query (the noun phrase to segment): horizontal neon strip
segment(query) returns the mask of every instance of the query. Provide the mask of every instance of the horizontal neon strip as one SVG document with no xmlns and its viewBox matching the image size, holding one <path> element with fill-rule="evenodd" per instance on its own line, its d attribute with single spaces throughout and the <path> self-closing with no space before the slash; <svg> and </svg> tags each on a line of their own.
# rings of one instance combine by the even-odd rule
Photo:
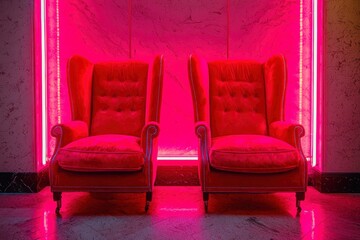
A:
<svg viewBox="0 0 360 240">
<path fill-rule="evenodd" d="M 164 207 L 159 209 L 161 210 L 159 211 L 174 212 L 196 212 L 200 210 L 197 208 L 176 208 Z"/>
<path fill-rule="evenodd" d="M 168 156 L 170 157 L 161 156 L 160 158 L 160 156 L 156 159 L 161 160 L 198 160 L 198 157 L 184 156 Z"/>
</svg>

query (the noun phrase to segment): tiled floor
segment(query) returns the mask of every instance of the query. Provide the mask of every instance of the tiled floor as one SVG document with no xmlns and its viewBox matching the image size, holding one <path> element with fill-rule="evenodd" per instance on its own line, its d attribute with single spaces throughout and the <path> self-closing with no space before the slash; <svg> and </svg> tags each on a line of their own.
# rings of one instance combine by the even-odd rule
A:
<svg viewBox="0 0 360 240">
<path fill-rule="evenodd" d="M 36 194 L 0 194 L 0 239 L 172 239 L 273 239 L 360 239 L 360 194 L 322 194 L 310 187 L 306 197 L 306 201 L 302 203 L 303 210 L 300 217 L 296 217 L 295 198 L 294 193 L 260 194 L 228 194 L 210 195 L 209 206 L 209 213 L 204 213 L 201 191 L 199 187 L 156 187 L 154 193 L 153 200 L 148 213 L 144 213 L 145 194 L 100 194 L 78 193 L 63 193 L 62 217 L 57 217 L 54 212 L 55 205 L 48 187 Z"/>
</svg>

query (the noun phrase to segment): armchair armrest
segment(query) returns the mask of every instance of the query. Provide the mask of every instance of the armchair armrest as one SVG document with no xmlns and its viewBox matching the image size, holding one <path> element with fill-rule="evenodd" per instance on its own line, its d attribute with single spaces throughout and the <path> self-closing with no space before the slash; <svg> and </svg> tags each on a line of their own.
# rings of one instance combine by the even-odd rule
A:
<svg viewBox="0 0 360 240">
<path fill-rule="evenodd" d="M 51 135 L 56 138 L 57 143 L 56 146 L 58 147 L 62 147 L 76 140 L 89 136 L 89 132 L 88 128 L 87 123 L 86 123 L 82 121 L 71 121 L 69 122 L 55 125 L 51 130 Z"/>
<path fill-rule="evenodd" d="M 142 130 L 141 137 L 141 145 L 145 155 L 145 161 L 144 168 L 148 175 L 149 179 L 149 183 L 151 183 L 151 188 L 152 188 L 155 182 L 156 177 L 157 165 L 157 154 L 158 150 L 157 145 L 157 137 L 159 134 L 160 128 L 159 123 L 152 121 L 146 123 Z"/>
<path fill-rule="evenodd" d="M 277 121 L 272 123 L 271 124 L 269 130 L 270 136 L 282 140 L 299 149 L 301 149 L 301 145 L 300 138 L 304 136 L 305 134 L 305 130 L 303 126 L 299 124 L 293 124 L 286 122 L 281 121 Z"/>
<path fill-rule="evenodd" d="M 152 153 L 153 147 L 153 143 L 154 143 L 153 139 L 157 137 L 159 135 L 160 127 L 158 123 L 156 122 L 150 121 L 152 122 L 149 122 L 143 127 L 141 137 L 141 145 L 146 154 L 146 158 L 151 157 L 151 155 L 149 156 L 147 155 Z"/>
<path fill-rule="evenodd" d="M 195 129 L 196 134 L 199 138 L 200 142 L 199 143 L 199 152 L 198 150 L 199 157 L 198 155 L 199 161 L 200 159 L 199 164 L 203 165 L 207 167 L 209 163 L 209 153 L 211 145 L 211 132 L 209 126 L 207 122 L 199 121 L 201 122 L 196 122 Z"/>
<path fill-rule="evenodd" d="M 195 132 L 198 137 L 199 137 L 202 151 L 203 150 L 209 150 L 211 145 L 211 134 L 210 129 L 208 123 L 203 121 L 198 121 L 200 122 L 196 122 L 195 127 Z"/>
<path fill-rule="evenodd" d="M 209 160 L 209 153 L 211 145 L 211 133 L 208 122 L 203 121 L 199 121 L 195 123 L 195 132 L 199 139 L 198 161 L 199 166 L 198 169 L 199 179 L 201 184 L 202 190 L 205 190 L 206 184 L 206 172 L 209 171 L 210 167 Z"/>
</svg>

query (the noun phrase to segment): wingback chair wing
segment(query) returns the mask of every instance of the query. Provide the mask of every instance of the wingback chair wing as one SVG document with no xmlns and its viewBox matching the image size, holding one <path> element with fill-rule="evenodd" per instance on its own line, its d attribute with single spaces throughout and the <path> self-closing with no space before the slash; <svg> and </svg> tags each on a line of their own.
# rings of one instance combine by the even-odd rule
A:
<svg viewBox="0 0 360 240">
<path fill-rule="evenodd" d="M 195 131 L 199 139 L 199 176 L 203 193 L 205 207 L 207 211 L 209 193 L 224 193 L 238 192 L 243 193 L 266 192 L 296 192 L 296 208 L 301 212 L 300 200 L 304 200 L 307 184 L 307 163 L 302 151 L 300 139 L 304 134 L 304 129 L 301 125 L 284 122 L 284 109 L 287 79 L 286 64 L 284 56 L 274 56 L 264 63 L 252 61 L 230 60 L 208 62 L 197 56 L 191 55 L 189 59 L 189 78 L 192 91 L 195 123 Z"/>
<path fill-rule="evenodd" d="M 57 203 L 56 213 L 59 213 L 61 205 L 61 193 L 77 191 L 94 192 L 146 192 L 146 201 L 145 210 L 147 210 L 152 197 L 153 184 L 156 174 L 157 138 L 160 129 L 159 123 L 163 76 L 163 56 L 157 56 L 152 63 L 138 61 L 93 63 L 80 56 L 74 56 L 68 61 L 67 70 L 67 75 L 72 117 L 72 121 L 56 125 L 52 128 L 51 133 L 56 139 L 56 147 L 50 162 L 50 184 L 54 199 Z"/>
</svg>

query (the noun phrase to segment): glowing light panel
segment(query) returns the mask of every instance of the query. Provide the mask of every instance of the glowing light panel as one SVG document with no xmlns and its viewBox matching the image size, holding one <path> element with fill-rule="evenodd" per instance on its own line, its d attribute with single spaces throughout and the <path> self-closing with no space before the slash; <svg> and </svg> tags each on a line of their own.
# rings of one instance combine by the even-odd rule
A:
<svg viewBox="0 0 360 240">
<path fill-rule="evenodd" d="M 191 156 L 175 156 L 169 157 L 171 156 L 162 157 L 160 156 L 156 159 L 161 160 L 183 160 L 187 161 L 194 160 L 198 160 L 198 158 L 194 156 L 195 157 Z"/>
<path fill-rule="evenodd" d="M 41 0 L 41 36 L 41 96 L 42 96 L 41 100 L 41 104 L 42 132 L 42 155 L 41 153 L 42 164 L 45 165 L 47 161 L 47 139 L 48 130 L 47 125 L 47 70 L 46 47 L 46 0 Z"/>
<path fill-rule="evenodd" d="M 60 17 L 59 0 L 52 0 L 51 10 L 56 13 L 51 16 L 56 24 L 54 30 L 49 29 L 46 25 L 49 16 L 47 16 L 47 0 L 39 0 L 41 4 L 41 80 L 41 136 L 42 140 L 41 159 L 43 166 L 47 162 L 49 154 L 51 150 L 49 146 L 49 138 L 48 134 L 49 128 L 54 122 L 59 123 L 62 121 L 62 111 L 66 111 L 66 105 L 63 105 L 63 99 L 61 99 L 61 90 L 64 90 L 61 85 L 61 77 L 63 65 L 61 65 L 62 58 L 64 54 L 60 55 L 60 40 Z M 298 102 L 299 110 L 299 122 L 306 121 L 305 117 L 302 112 L 303 104 L 303 88 L 306 83 L 304 76 L 306 76 L 304 64 L 306 60 L 303 56 L 306 52 L 307 47 L 312 48 L 312 90 L 311 95 L 312 99 L 311 106 L 311 131 L 311 155 L 310 157 L 312 166 L 316 165 L 318 135 L 317 134 L 317 94 L 318 58 L 317 60 L 318 48 L 317 46 L 318 42 L 318 1 L 314 0 L 312 1 L 312 33 L 312 46 L 304 46 L 306 43 L 306 35 L 304 36 L 306 29 L 306 18 L 308 11 L 304 10 L 306 3 L 311 4 L 311 2 L 304 0 L 299 0 L 299 60 L 299 98 Z M 48 103 L 49 99 L 48 79 L 48 67 L 49 67 L 57 74 L 49 79 L 53 79 L 55 88 L 50 93 L 56 96 L 56 103 Z M 191 155 L 186 156 L 178 155 L 173 152 L 171 156 L 159 156 L 158 160 L 197 160 L 197 156 Z M 47 36 L 47 28 L 50 34 L 55 40 L 55 45 L 56 49 L 51 49 L 55 54 L 51 54 L 47 52 L 47 41 L 49 36 Z M 131 59 L 131 52 L 132 40 L 132 35 L 129 35 L 129 56 Z M 49 58 L 53 57 L 56 67 L 48 64 Z M 131 33 L 132 23 L 131 16 L 129 15 L 129 30 Z M 55 111 L 49 111 L 48 104 L 53 104 Z M 130 14 L 131 12 L 131 0 L 128 0 Z M 227 57 L 229 54 L 229 46 L 227 46 Z M 229 16 L 226 17 L 229 25 Z M 227 1 L 227 6 L 229 9 L 229 1 Z M 63 46 L 62 50 L 65 51 Z M 53 123 L 48 122 L 53 121 Z"/>
<path fill-rule="evenodd" d="M 317 0 L 313 0 L 313 32 L 312 41 L 313 39 L 312 46 L 313 46 L 312 53 L 312 88 L 312 156 L 311 165 L 316 167 L 317 161 L 317 107 L 317 92 L 318 70 L 318 61 L 317 63 L 318 55 L 318 48 L 317 50 L 318 44 L 318 4 Z"/>
</svg>

